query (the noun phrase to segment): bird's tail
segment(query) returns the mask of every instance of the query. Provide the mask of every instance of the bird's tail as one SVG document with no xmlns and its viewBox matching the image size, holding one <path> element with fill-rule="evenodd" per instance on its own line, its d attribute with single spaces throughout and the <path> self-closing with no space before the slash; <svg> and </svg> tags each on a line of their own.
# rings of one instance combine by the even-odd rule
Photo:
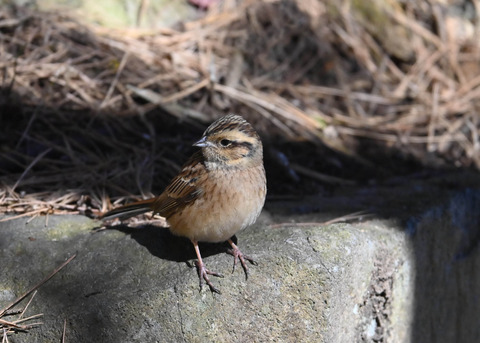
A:
<svg viewBox="0 0 480 343">
<path fill-rule="evenodd" d="M 125 205 L 107 212 L 102 215 L 99 219 L 106 220 L 110 220 L 116 218 L 120 218 L 121 220 L 125 219 L 141 214 L 152 211 L 152 206 L 155 201 L 155 197 L 151 199 L 143 200 Z"/>
</svg>

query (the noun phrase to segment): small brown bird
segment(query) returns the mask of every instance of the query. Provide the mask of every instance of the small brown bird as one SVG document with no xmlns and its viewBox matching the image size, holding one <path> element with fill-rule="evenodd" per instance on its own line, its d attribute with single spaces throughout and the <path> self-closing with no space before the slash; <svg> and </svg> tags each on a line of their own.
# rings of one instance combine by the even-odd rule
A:
<svg viewBox="0 0 480 343">
<path fill-rule="evenodd" d="M 262 210 L 266 194 L 266 178 L 263 163 L 263 148 L 259 136 L 250 124 L 240 116 L 231 114 L 220 118 L 211 124 L 204 133 L 201 139 L 193 145 L 201 148 L 187 162 L 161 195 L 157 197 L 129 204 L 103 214 L 103 220 L 118 218 L 124 219 L 143 213 L 151 211 L 165 217 L 173 234 L 185 237 L 191 240 L 198 259 L 196 263 L 201 287 L 204 279 L 212 292 L 221 293 L 212 284 L 207 275 L 222 276 L 207 269 L 201 257 L 198 242 L 219 242 L 228 241 L 232 248 L 229 252 L 234 256 L 234 269 L 238 258 L 248 278 L 248 269 L 246 261 L 255 264 L 253 260 L 242 253 L 231 238 L 239 231 L 254 223 Z"/>
</svg>

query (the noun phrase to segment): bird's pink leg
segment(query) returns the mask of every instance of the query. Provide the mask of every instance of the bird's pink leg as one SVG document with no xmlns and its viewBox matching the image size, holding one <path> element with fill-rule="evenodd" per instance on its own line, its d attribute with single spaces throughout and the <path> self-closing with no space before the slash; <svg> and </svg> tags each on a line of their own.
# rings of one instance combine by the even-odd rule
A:
<svg viewBox="0 0 480 343">
<path fill-rule="evenodd" d="M 194 245 L 195 251 L 198 259 L 199 260 L 195 262 L 197 268 L 198 274 L 200 281 L 200 289 L 202 288 L 203 282 L 204 280 L 209 287 L 211 291 L 212 292 L 220 294 L 222 293 L 216 288 L 213 285 L 209 279 L 208 275 L 212 275 L 218 277 L 224 277 L 221 274 L 214 272 L 211 271 L 206 268 L 201 256 L 198 244 L 198 242 L 192 240 L 192 244 Z"/>
<path fill-rule="evenodd" d="M 227 252 L 233 256 L 234 256 L 234 264 L 232 273 L 234 271 L 237 263 L 237 260 L 240 260 L 242 266 L 244 270 L 246 277 L 247 280 L 248 278 L 248 268 L 246 262 L 247 261 L 254 265 L 258 265 L 257 264 L 253 259 L 248 256 L 243 254 L 238 247 L 234 243 L 230 238 L 227 242 L 233 247 L 227 251 Z"/>
</svg>

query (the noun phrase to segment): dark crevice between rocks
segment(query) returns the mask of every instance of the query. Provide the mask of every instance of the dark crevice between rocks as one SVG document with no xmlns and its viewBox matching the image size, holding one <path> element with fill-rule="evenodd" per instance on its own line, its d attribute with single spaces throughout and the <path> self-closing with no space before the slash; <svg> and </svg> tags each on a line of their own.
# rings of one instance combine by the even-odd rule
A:
<svg viewBox="0 0 480 343">
<path fill-rule="evenodd" d="M 369 289 L 362 304 L 360 306 L 359 310 L 362 315 L 363 320 L 357 328 L 359 338 L 357 342 L 376 342 L 383 343 L 389 341 L 389 331 L 392 309 L 392 293 L 394 282 L 395 268 L 394 261 L 389 255 L 388 251 L 384 250 L 376 256 L 374 264 L 375 268 L 373 272 Z"/>
</svg>

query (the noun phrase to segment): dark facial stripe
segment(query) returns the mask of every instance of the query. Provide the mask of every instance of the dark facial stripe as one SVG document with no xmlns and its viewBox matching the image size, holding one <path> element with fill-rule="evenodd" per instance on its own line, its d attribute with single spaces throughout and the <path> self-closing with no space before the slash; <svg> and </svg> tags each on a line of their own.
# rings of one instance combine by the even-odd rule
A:
<svg viewBox="0 0 480 343">
<path fill-rule="evenodd" d="M 234 141 L 233 143 L 232 141 L 231 147 L 244 147 L 249 150 L 251 150 L 253 146 L 254 145 L 248 142 L 238 142 Z"/>
</svg>

